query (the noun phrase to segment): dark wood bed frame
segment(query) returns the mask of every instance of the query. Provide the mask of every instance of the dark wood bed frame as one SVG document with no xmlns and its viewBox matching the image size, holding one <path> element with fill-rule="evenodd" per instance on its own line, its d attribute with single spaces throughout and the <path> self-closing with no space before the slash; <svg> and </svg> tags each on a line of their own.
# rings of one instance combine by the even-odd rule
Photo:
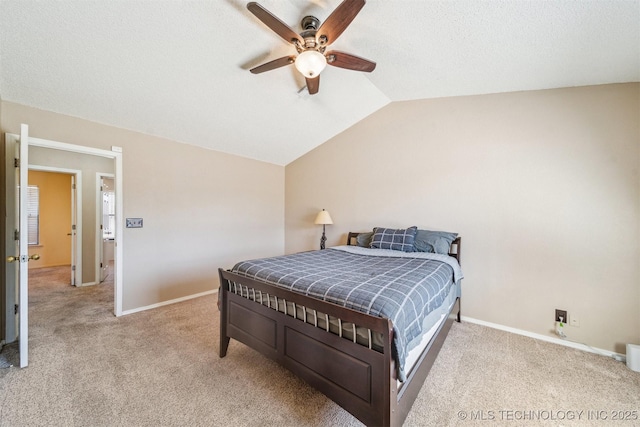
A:
<svg viewBox="0 0 640 427">
<path fill-rule="evenodd" d="M 406 373 L 406 381 L 397 386 L 395 362 L 391 355 L 393 333 L 391 320 L 369 315 L 238 275 L 219 268 L 220 282 L 219 304 L 220 314 L 220 358 L 225 357 L 231 337 L 241 342 L 274 360 L 294 373 L 341 406 L 367 426 L 401 426 L 422 386 L 442 346 L 454 320 L 460 322 L 460 298 L 457 299 L 448 316 L 426 347 L 411 370 Z M 296 318 L 229 291 L 229 283 L 235 283 L 322 313 L 382 334 L 384 347 L 381 352 L 356 343 Z M 452 244 L 449 254 L 460 261 L 461 241 L 459 236 Z M 356 238 L 359 233 L 348 233 L 348 245 Z"/>
</svg>

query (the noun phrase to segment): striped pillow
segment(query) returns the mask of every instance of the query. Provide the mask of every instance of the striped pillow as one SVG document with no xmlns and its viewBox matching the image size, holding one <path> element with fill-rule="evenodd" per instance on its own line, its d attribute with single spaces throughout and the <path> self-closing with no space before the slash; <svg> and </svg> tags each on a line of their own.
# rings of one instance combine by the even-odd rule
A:
<svg viewBox="0 0 640 427">
<path fill-rule="evenodd" d="M 406 229 L 393 229 L 377 227 L 373 229 L 373 236 L 370 244 L 370 248 L 387 249 L 409 252 L 414 252 L 414 241 L 417 230 L 417 226 L 413 226 Z"/>
</svg>

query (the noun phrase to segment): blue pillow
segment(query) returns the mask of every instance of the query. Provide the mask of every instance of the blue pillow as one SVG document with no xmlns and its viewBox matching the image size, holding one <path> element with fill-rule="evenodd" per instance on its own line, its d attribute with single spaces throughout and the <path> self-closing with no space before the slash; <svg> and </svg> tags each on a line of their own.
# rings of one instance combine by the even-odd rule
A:
<svg viewBox="0 0 640 427">
<path fill-rule="evenodd" d="M 414 241 L 417 229 L 417 227 L 413 226 L 406 229 L 393 229 L 377 227 L 373 229 L 373 234 L 370 246 L 371 248 L 388 249 L 406 252 L 414 252 Z"/>
<path fill-rule="evenodd" d="M 423 230 L 417 230 L 414 241 L 414 250 L 417 252 L 428 252 L 442 254 L 448 254 L 452 241 L 459 235 L 456 233 L 437 231 Z"/>
<path fill-rule="evenodd" d="M 369 248 L 373 234 L 373 232 L 368 232 L 364 233 L 359 233 L 357 237 L 356 238 L 357 246 Z"/>
</svg>

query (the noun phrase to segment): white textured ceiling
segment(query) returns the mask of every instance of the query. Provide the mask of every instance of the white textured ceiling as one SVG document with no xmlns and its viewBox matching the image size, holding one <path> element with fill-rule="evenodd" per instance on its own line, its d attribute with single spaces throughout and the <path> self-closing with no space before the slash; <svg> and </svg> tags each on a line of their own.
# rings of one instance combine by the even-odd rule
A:
<svg viewBox="0 0 640 427">
<path fill-rule="evenodd" d="M 344 51 L 378 62 L 376 70 L 369 74 L 329 67 L 322 73 L 319 94 L 311 96 L 304 89 L 304 79 L 290 66 L 253 76 L 247 69 L 296 51 L 246 10 L 246 1 L 233 0 L 40 0 L 0 0 L 0 97 L 5 100 L 281 165 L 287 164 L 392 101 L 640 81 L 640 0 L 487 0 L 409 1 L 369 0 L 357 17 L 331 48 Z M 310 13 L 323 21 L 341 0 L 262 0 L 258 2 L 298 32 L 300 19 Z"/>
</svg>

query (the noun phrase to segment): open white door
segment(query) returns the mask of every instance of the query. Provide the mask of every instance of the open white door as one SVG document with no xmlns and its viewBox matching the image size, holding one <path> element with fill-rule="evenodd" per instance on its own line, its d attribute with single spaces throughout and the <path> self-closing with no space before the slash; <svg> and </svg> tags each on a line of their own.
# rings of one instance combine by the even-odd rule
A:
<svg viewBox="0 0 640 427">
<path fill-rule="evenodd" d="M 104 226 L 105 228 L 104 219 L 105 204 L 104 195 L 104 181 L 103 177 L 98 175 L 97 177 L 97 185 L 99 185 L 99 190 L 97 196 L 98 203 L 97 218 L 97 222 L 99 223 L 99 227 L 97 227 L 97 234 L 96 238 L 97 246 L 97 255 L 99 267 L 99 283 L 102 283 L 106 279 L 108 266 L 105 260 L 104 253 Z"/>
<path fill-rule="evenodd" d="M 8 226 L 15 223 L 13 233 L 7 233 L 7 238 L 14 237 L 14 243 L 7 245 L 7 262 L 14 263 L 15 269 L 6 268 L 12 272 L 7 274 L 7 288 L 15 290 L 15 304 L 17 317 L 15 323 L 19 343 L 20 367 L 26 367 L 28 363 L 28 262 L 30 258 L 28 252 L 28 220 L 27 215 L 28 163 L 28 125 L 22 124 L 19 140 L 13 136 L 7 135 L 7 154 L 13 153 L 10 157 L 14 159 L 14 179 L 10 170 L 7 170 L 7 199 L 13 206 L 11 210 L 7 209 L 7 220 Z M 32 259 L 37 259 L 38 255 L 33 255 Z"/>
<path fill-rule="evenodd" d="M 77 232 L 76 227 L 77 221 L 76 214 L 77 210 L 76 195 L 76 179 L 75 175 L 71 175 L 71 222 L 70 226 L 71 230 L 69 234 L 71 239 L 71 282 L 71 286 L 76 286 L 76 276 L 77 254 L 76 249 L 77 241 Z"/>
<path fill-rule="evenodd" d="M 18 232 L 19 239 L 18 240 L 20 261 L 19 266 L 19 336 L 20 368 L 28 366 L 28 262 L 30 258 L 28 251 L 28 224 L 27 209 L 28 169 L 28 125 L 21 123 L 21 129 L 19 145 L 18 180 L 19 191 Z"/>
<path fill-rule="evenodd" d="M 5 252 L 8 261 L 19 253 L 18 246 L 16 225 L 18 221 L 17 217 L 18 205 L 18 194 L 17 175 L 14 162 L 18 154 L 18 147 L 19 135 L 6 134 L 5 155 L 5 185 L 6 197 Z M 12 343 L 16 341 L 18 336 L 19 315 L 18 314 L 18 275 L 19 271 L 18 264 L 16 263 L 7 266 L 5 270 L 5 298 L 6 302 L 5 309 L 6 316 L 5 321 L 5 342 Z"/>
<path fill-rule="evenodd" d="M 96 242 L 99 242 L 96 249 L 97 257 L 97 271 L 99 271 L 99 282 L 102 283 L 114 272 L 114 266 L 116 223 L 116 200 L 114 174 L 100 173 L 99 171 L 96 175 L 96 191 L 98 203 L 96 209 L 96 229 L 97 231 Z"/>
</svg>

